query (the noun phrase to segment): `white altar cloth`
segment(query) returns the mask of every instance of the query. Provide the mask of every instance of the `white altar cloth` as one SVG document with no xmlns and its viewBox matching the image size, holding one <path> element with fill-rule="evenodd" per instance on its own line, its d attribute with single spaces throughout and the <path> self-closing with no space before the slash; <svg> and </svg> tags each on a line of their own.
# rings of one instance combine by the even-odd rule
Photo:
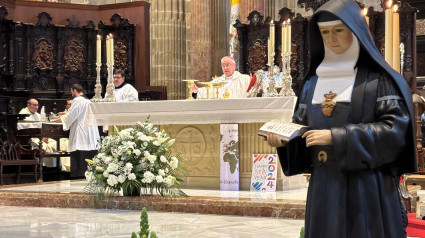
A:
<svg viewBox="0 0 425 238">
<path fill-rule="evenodd" d="M 211 124 L 234 123 L 245 123 L 266 122 L 275 119 L 281 119 L 287 121 L 291 121 L 296 101 L 296 97 L 278 97 L 274 98 L 257 98 L 235 99 L 194 100 L 176 100 L 154 101 L 123 102 L 105 103 L 93 103 L 89 104 L 85 118 L 87 127 L 95 125 L 102 126 L 106 129 L 111 125 L 134 125 L 138 121 L 143 121 L 150 115 L 150 122 L 156 125 L 179 124 Z"/>
</svg>

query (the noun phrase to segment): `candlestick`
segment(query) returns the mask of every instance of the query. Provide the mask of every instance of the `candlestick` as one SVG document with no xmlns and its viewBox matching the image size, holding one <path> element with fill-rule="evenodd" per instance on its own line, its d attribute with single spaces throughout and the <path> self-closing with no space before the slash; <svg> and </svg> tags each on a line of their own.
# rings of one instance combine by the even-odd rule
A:
<svg viewBox="0 0 425 238">
<path fill-rule="evenodd" d="M 393 10 L 394 10 L 393 15 L 393 58 L 393 67 L 396 71 L 400 73 L 400 47 L 399 49 L 400 41 L 400 33 L 399 20 L 398 5 L 395 4 Z"/>
<path fill-rule="evenodd" d="M 96 64 L 100 64 L 101 62 L 101 36 L 99 35 L 97 35 L 97 40 L 96 55 Z"/>
<path fill-rule="evenodd" d="M 392 58 L 393 56 L 393 29 L 393 12 L 391 0 L 389 0 L 387 5 L 387 9 L 385 11 L 385 60 L 386 60 L 388 64 L 392 66 L 393 62 Z"/>
<path fill-rule="evenodd" d="M 96 63 L 96 69 L 97 75 L 95 89 L 95 96 L 90 100 L 93 102 L 102 102 L 103 100 L 101 96 L 102 88 L 100 81 L 100 71 L 101 63 Z"/>
</svg>

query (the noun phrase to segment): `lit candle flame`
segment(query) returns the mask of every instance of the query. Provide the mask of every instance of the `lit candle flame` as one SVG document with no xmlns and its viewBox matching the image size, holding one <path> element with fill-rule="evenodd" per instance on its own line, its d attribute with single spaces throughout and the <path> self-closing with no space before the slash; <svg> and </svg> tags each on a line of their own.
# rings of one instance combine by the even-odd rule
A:
<svg viewBox="0 0 425 238">
<path fill-rule="evenodd" d="M 363 8 L 363 15 L 366 16 L 367 16 L 368 10 L 367 8 Z"/>
<path fill-rule="evenodd" d="M 393 8 L 394 12 L 397 12 L 398 10 L 398 5 L 396 4 L 394 4 Z"/>
<path fill-rule="evenodd" d="M 392 1 L 390 0 L 389 0 L 387 4 L 387 8 L 390 9 L 392 5 Z"/>
</svg>

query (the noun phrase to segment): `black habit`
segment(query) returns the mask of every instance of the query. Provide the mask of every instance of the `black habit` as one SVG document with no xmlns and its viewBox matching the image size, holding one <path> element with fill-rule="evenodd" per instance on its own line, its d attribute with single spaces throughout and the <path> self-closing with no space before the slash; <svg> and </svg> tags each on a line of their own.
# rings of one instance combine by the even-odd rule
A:
<svg viewBox="0 0 425 238">
<path fill-rule="evenodd" d="M 298 138 L 288 143 L 287 146 L 278 148 L 278 153 L 284 173 L 288 176 L 307 172 L 312 173 L 308 190 L 305 223 L 305 237 L 325 238 L 360 238 L 364 237 L 377 238 L 406 237 L 405 228 L 407 224 L 406 212 L 401 203 L 398 191 L 399 176 L 404 173 L 413 172 L 417 169 L 413 127 L 413 114 L 411 94 L 405 80 L 386 63 L 373 42 L 360 9 L 353 0 L 331 0 L 318 9 L 309 22 L 310 62 L 310 69 L 303 86 L 293 119 L 296 123 L 308 125 L 310 129 L 330 129 L 333 144 L 329 146 L 314 146 L 307 148 L 304 139 Z M 322 114 L 320 104 L 312 104 L 312 99 L 317 81 L 316 69 L 324 59 L 324 50 L 323 41 L 316 21 L 319 15 L 325 13 L 334 15 L 347 25 L 357 38 L 360 45 L 359 58 L 356 65 L 357 71 L 350 103 L 338 102 L 330 118 Z M 324 150 L 327 155 L 327 162 L 319 162 L 320 155 Z"/>
</svg>

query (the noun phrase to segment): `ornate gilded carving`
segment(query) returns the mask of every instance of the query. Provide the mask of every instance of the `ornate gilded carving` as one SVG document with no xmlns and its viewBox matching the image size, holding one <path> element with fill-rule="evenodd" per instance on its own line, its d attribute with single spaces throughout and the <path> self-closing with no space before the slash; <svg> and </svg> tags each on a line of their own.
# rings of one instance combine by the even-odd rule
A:
<svg viewBox="0 0 425 238">
<path fill-rule="evenodd" d="M 52 70 L 53 68 L 53 59 L 54 61 L 53 46 L 47 40 L 43 39 L 41 39 L 35 44 L 34 49 L 33 59 L 34 67 L 35 68 L 42 70 Z"/>
<path fill-rule="evenodd" d="M 248 50 L 249 51 L 248 55 L 248 58 L 249 72 L 254 72 L 261 69 L 266 69 L 267 57 L 267 47 L 259 42 L 260 41 L 256 41 Z"/>
<path fill-rule="evenodd" d="M 121 40 L 117 40 L 114 45 L 114 68 L 117 69 L 126 71 L 127 70 L 128 58 L 127 47 L 123 41 Z"/>
<path fill-rule="evenodd" d="M 65 48 L 64 56 L 65 70 L 68 72 L 73 72 L 82 71 L 83 67 L 83 63 L 85 63 L 84 52 L 85 50 L 83 45 L 76 41 L 71 41 Z"/>
</svg>

